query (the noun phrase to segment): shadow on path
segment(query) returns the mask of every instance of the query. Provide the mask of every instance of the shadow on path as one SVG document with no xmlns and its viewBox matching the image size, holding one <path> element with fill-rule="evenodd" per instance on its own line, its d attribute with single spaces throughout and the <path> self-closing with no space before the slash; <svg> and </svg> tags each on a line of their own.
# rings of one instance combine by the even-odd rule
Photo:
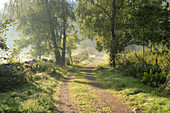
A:
<svg viewBox="0 0 170 113">
<path fill-rule="evenodd" d="M 79 69 L 80 73 L 84 73 L 85 75 L 85 79 L 87 79 L 87 82 L 77 81 L 79 80 L 73 81 L 75 82 L 83 84 L 87 84 L 91 86 L 95 93 L 101 100 L 102 102 L 103 103 L 109 107 L 112 112 L 117 113 L 132 113 L 132 111 L 128 106 L 123 103 L 117 98 L 112 95 L 113 94 L 108 93 L 104 87 L 96 81 L 96 80 L 93 76 L 94 73 L 93 72 L 94 67 L 91 67 L 90 64 L 88 68 L 88 66 L 80 68 Z"/>
</svg>

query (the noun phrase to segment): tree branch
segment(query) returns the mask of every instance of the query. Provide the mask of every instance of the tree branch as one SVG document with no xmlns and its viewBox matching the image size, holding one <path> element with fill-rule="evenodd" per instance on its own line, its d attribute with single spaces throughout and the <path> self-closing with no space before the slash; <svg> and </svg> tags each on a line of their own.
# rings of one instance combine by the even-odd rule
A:
<svg viewBox="0 0 170 113">
<path fill-rule="evenodd" d="M 123 6 L 124 0 L 123 0 L 119 7 L 118 8 L 119 11 L 122 6 Z"/>
<path fill-rule="evenodd" d="M 104 13 L 109 17 L 110 21 L 112 18 L 108 13 L 105 8 L 104 8 L 101 6 L 97 4 L 95 4 L 93 0 L 90 0 L 93 5 L 96 6 L 104 11 Z"/>
<path fill-rule="evenodd" d="M 148 44 L 143 44 L 143 42 L 139 41 L 132 40 L 131 43 L 130 41 L 128 45 L 132 45 L 133 44 L 138 45 L 142 45 L 146 46 Z"/>
<path fill-rule="evenodd" d="M 167 57 L 163 54 L 156 48 L 154 48 L 159 54 L 165 58 L 170 62 L 170 57 Z"/>
<path fill-rule="evenodd" d="M 56 47 L 62 50 L 64 49 L 58 46 Z"/>
</svg>

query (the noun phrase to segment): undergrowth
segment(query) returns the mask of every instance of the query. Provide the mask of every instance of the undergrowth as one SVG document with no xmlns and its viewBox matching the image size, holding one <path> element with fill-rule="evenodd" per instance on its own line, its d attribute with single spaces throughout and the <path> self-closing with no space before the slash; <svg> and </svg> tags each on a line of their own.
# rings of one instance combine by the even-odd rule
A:
<svg viewBox="0 0 170 113">
<path fill-rule="evenodd" d="M 59 86 L 64 75 L 68 73 L 67 72 L 72 70 L 73 69 L 71 66 L 63 69 L 59 67 L 54 66 L 54 65 L 47 62 L 38 62 L 39 65 L 38 68 L 33 68 L 36 69 L 35 73 L 32 71 L 31 70 L 30 64 L 28 65 L 30 69 L 32 80 L 28 80 L 27 82 L 19 84 L 17 84 L 17 86 L 10 85 L 15 83 L 7 84 L 7 85 L 11 87 L 13 88 L 11 88 L 4 92 L 4 91 L 0 93 L 0 112 L 3 113 L 44 113 L 59 112 L 58 108 L 59 104 Z M 9 75 L 8 74 L 9 78 L 13 76 L 14 75 Z M 28 74 L 24 76 L 31 76 Z M 27 69 L 25 66 L 24 69 L 26 68 Z"/>
<path fill-rule="evenodd" d="M 166 90 L 165 95 L 170 95 L 170 90 L 169 86 L 170 80 L 170 67 L 169 58 L 168 58 L 170 54 L 169 52 L 163 54 L 162 50 L 158 50 L 164 55 L 161 55 L 152 51 L 149 49 L 145 49 L 144 57 L 143 59 L 143 55 L 142 51 L 136 52 L 132 52 L 122 53 L 118 55 L 117 56 L 117 69 L 121 71 L 127 76 L 132 76 L 139 79 L 140 81 L 141 82 L 152 87 L 160 88 L 161 91 Z"/>
</svg>

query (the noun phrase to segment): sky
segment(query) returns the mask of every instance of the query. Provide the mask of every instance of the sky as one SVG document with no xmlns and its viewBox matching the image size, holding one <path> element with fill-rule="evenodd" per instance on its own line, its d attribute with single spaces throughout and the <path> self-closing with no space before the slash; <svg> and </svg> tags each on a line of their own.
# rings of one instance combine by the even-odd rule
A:
<svg viewBox="0 0 170 113">
<path fill-rule="evenodd" d="M 12 46 L 13 44 L 13 42 L 11 38 L 10 39 L 11 35 L 9 31 L 8 32 L 6 32 L 7 37 L 6 35 L 7 39 L 7 44 L 8 46 Z M 9 2 L 9 0 L 0 0 L 0 9 L 1 11 L 4 7 L 4 4 L 7 2 Z M 10 31 L 14 31 L 12 27 L 8 28 L 10 29 Z"/>
<path fill-rule="evenodd" d="M 5 2 L 9 2 L 9 0 L 0 0 L 0 10 L 3 9 L 4 5 Z M 75 1 L 77 0 L 72 0 Z"/>
<path fill-rule="evenodd" d="M 9 0 L 0 0 L 0 9 L 3 9 L 4 7 L 5 2 L 9 2 Z"/>
</svg>

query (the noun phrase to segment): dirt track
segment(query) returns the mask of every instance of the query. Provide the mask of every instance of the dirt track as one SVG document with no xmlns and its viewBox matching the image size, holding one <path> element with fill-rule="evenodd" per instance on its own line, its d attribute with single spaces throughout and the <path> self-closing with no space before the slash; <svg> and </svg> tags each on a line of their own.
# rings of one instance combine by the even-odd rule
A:
<svg viewBox="0 0 170 113">
<path fill-rule="evenodd" d="M 72 75 L 77 71 L 75 70 L 71 72 L 70 72 L 69 76 L 66 78 L 65 79 L 60 87 L 60 101 L 59 112 L 62 113 L 75 113 L 76 111 L 75 107 L 73 107 L 73 104 L 71 99 L 70 90 L 71 79 Z"/>
<path fill-rule="evenodd" d="M 89 85 L 95 94 L 96 95 L 99 97 L 101 101 L 98 101 L 97 100 L 96 105 L 98 108 L 99 109 L 103 107 L 108 107 L 112 113 L 132 113 L 132 111 L 129 107 L 124 104 L 118 99 L 111 94 L 106 91 L 96 80 L 93 76 L 93 69 L 99 64 L 102 59 L 104 55 L 104 54 L 101 53 L 93 62 L 81 68 L 80 68 L 76 70 L 80 70 L 86 73 L 85 76 L 89 84 Z M 77 71 L 74 71 L 66 78 L 61 86 L 60 97 L 60 104 L 59 109 L 61 113 L 78 113 L 83 111 L 78 110 L 80 109 L 76 107 L 75 101 L 70 94 L 71 80 L 72 79 L 71 76 Z M 104 111 L 102 112 L 102 111 L 100 112 L 105 113 Z"/>
</svg>

